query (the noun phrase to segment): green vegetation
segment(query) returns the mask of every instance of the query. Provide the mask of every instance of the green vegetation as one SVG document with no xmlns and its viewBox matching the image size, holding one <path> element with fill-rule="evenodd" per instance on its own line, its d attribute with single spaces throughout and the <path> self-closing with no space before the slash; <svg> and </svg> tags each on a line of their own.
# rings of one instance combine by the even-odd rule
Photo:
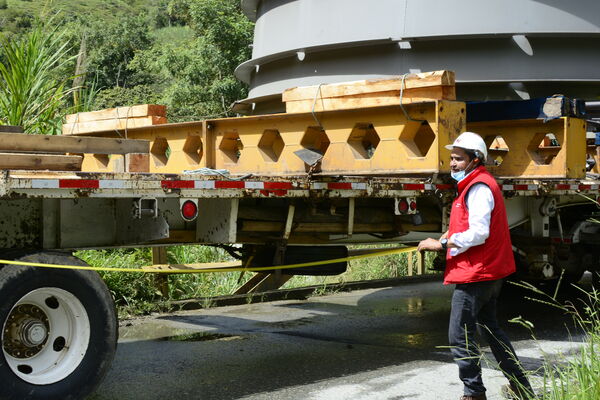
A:
<svg viewBox="0 0 600 400">
<path fill-rule="evenodd" d="M 553 308 L 555 312 L 561 312 L 572 317 L 576 327 L 584 334 L 584 341 L 575 355 L 565 355 L 563 359 L 553 360 L 547 360 L 536 375 L 541 375 L 541 387 L 538 391 L 539 400 L 595 400 L 600 398 L 600 292 L 594 289 L 589 293 L 573 284 L 574 290 L 580 291 L 581 302 L 576 304 L 572 303 L 563 304 L 557 300 L 558 287 L 553 294 L 549 294 L 528 283 L 518 283 L 519 286 L 530 290 L 538 296 L 529 299 L 548 305 Z M 530 329 L 534 328 L 530 322 L 518 318 L 512 321 Z M 535 335 L 531 334 L 535 340 Z"/>
<path fill-rule="evenodd" d="M 230 106 L 233 102 L 246 96 L 246 87 L 233 76 L 236 66 L 250 57 L 253 25 L 242 15 L 238 0 L 171 0 L 151 1 L 147 0 L 77 1 L 30 1 L 8 0 L 5 9 L 0 8 L 0 64 L 8 72 L 0 77 L 0 87 L 6 88 L 11 80 L 18 80 L 21 88 L 37 88 L 36 76 L 14 68 L 14 47 L 36 37 L 36 64 L 50 66 L 44 70 L 43 80 L 51 80 L 66 94 L 72 92 L 72 96 L 56 95 L 44 121 L 35 126 L 12 115 L 31 106 L 31 100 L 36 93 L 23 94 L 10 88 L 4 91 L 4 103 L 11 103 L 0 110 L 0 123 L 24 124 L 28 133 L 55 133 L 62 117 L 67 113 L 135 104 L 154 103 L 167 105 L 169 121 L 174 122 L 201 119 L 210 116 L 231 116 Z M 40 25 L 39 21 L 49 21 L 46 25 Z"/>
<path fill-rule="evenodd" d="M 154 276 L 150 274 L 138 273 L 100 272 L 111 292 L 122 316 L 142 314 L 166 308 L 166 301 L 219 296 L 231 294 L 252 276 L 248 273 L 233 272 L 227 273 L 210 273 L 168 276 L 169 286 L 169 295 L 167 299 L 163 298 L 154 283 Z M 328 285 L 363 280 L 392 278 L 406 276 L 408 262 L 406 253 L 352 261 L 346 273 L 336 276 L 295 276 L 285 284 L 283 288 L 294 288 L 308 286 L 321 286 L 320 294 L 326 293 Z M 112 268 L 137 268 L 153 264 L 150 249 L 120 250 L 80 251 L 75 254 L 94 267 Z M 204 246 L 175 246 L 169 248 L 167 254 L 169 263 L 179 264 L 209 262 L 230 261 L 229 255 L 221 249 Z"/>
<path fill-rule="evenodd" d="M 67 96 L 71 93 L 71 89 L 66 87 L 67 79 L 56 76 L 55 71 L 70 61 L 68 42 L 64 41 L 65 33 L 54 28 L 49 30 L 37 23 L 35 28 L 16 40 L 1 38 L 0 43 L 3 50 L 3 61 L 0 65 L 0 109 L 0 124 L 15 125 L 21 126 L 28 132 L 54 134 L 60 131 L 62 116 L 61 109 Z"/>
</svg>

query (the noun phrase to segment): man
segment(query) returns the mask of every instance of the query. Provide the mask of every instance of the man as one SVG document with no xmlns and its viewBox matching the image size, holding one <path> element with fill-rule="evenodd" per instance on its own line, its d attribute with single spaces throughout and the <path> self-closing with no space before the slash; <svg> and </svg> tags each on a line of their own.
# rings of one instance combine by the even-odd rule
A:
<svg viewBox="0 0 600 400">
<path fill-rule="evenodd" d="M 446 267 L 443 284 L 457 284 L 453 294 L 449 330 L 449 341 L 454 358 L 459 368 L 459 376 L 464 385 L 464 394 L 460 400 L 487 400 L 481 375 L 481 354 L 474 337 L 477 329 L 486 338 L 501 369 L 510 382 L 509 394 L 517 399 L 528 399 L 533 396 L 533 392 L 508 338 L 498 325 L 496 314 L 496 303 L 504 278 L 516 271 L 505 207 L 501 190 L 493 177 L 483 165 L 487 156 L 487 146 L 480 136 L 471 132 L 464 132 L 452 144 L 446 146 L 451 152 L 450 168 L 452 177 L 457 181 L 458 195 L 452 205 L 448 231 L 437 240 L 431 238 L 421 241 L 418 246 L 418 251 L 446 251 Z"/>
</svg>

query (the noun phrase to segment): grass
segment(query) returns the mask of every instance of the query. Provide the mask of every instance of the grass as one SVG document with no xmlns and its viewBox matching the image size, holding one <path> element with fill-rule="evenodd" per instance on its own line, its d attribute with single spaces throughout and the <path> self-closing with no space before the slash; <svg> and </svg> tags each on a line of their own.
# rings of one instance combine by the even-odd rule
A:
<svg viewBox="0 0 600 400">
<path fill-rule="evenodd" d="M 172 275 L 168 275 L 169 297 L 164 299 L 154 283 L 155 278 L 152 274 L 111 272 L 100 273 L 112 293 L 121 317 L 144 314 L 163 309 L 168 300 L 179 300 L 195 298 L 207 298 L 231 294 L 239 287 L 249 280 L 252 274 L 236 272 Z M 347 272 L 336 276 L 295 276 L 282 287 L 285 289 L 312 286 L 321 286 L 316 295 L 329 293 L 328 286 L 333 284 L 356 281 L 401 277 L 406 275 L 408 262 L 407 254 L 399 254 L 373 258 L 363 259 L 350 262 Z M 113 268 L 136 268 L 152 264 L 151 249 L 118 249 L 116 250 L 89 250 L 79 251 L 74 254 L 94 267 Z M 180 264 L 207 262 L 231 261 L 230 255 L 218 248 L 203 246 L 174 246 L 169 248 L 167 254 L 169 263 Z M 430 262 L 431 254 L 425 261 Z M 210 307 L 210 301 L 205 305 Z"/>
<path fill-rule="evenodd" d="M 0 19 L 5 16 L 17 14 L 19 15 L 38 16 L 59 11 L 67 17 L 80 16 L 92 16 L 96 19 L 111 20 L 118 18 L 126 14 L 137 14 L 143 11 L 149 11 L 157 7 L 154 1 L 144 0 L 55 0 L 38 0 L 34 1 L 18 0 L 7 0 L 7 9 L 0 9 Z"/>
<path fill-rule="evenodd" d="M 600 292 L 596 290 L 587 292 L 576 285 L 572 285 L 582 293 L 583 297 L 578 304 L 569 303 L 563 304 L 557 301 L 558 289 L 552 294 L 548 294 L 528 283 L 521 283 L 517 285 L 531 290 L 539 296 L 535 298 L 529 300 L 540 302 L 559 310 L 571 316 L 576 325 L 584 334 L 585 339 L 578 352 L 574 355 L 554 362 L 546 361 L 537 373 L 541 377 L 541 387 L 538 391 L 539 400 L 596 400 L 600 398 Z M 515 321 L 520 324 L 529 327 L 527 323 L 522 321 Z"/>
</svg>

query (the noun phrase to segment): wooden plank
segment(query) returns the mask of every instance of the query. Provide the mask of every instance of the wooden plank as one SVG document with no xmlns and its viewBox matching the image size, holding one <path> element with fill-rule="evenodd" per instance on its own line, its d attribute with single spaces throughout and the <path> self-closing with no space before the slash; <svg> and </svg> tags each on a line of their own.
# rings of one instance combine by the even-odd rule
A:
<svg viewBox="0 0 600 400">
<path fill-rule="evenodd" d="M 138 153 L 149 153 L 149 141 L 145 140 L 138 140 L 114 138 L 77 137 L 41 135 L 32 135 L 9 133 L 0 133 L 0 151 L 9 152 L 22 152 L 33 151 L 63 153 L 121 154 Z"/>
<path fill-rule="evenodd" d="M 41 170 L 68 171 L 79 171 L 83 160 L 83 156 L 71 155 L 35 154 L 3 153 L 0 153 L 0 169 L 6 169 Z"/>
<path fill-rule="evenodd" d="M 270 275 L 267 273 L 256 273 L 254 276 L 243 285 L 237 289 L 237 290 L 233 293 L 237 295 L 240 294 L 246 294 L 252 292 L 252 288 L 253 289 L 268 277 Z"/>
<path fill-rule="evenodd" d="M 321 85 L 320 90 L 318 85 L 312 86 L 291 88 L 284 91 L 282 95 L 283 102 L 305 100 L 314 100 L 315 96 L 322 98 L 328 98 L 339 97 L 395 90 L 400 91 L 403 83 L 401 77 L 397 77 L 388 79 L 365 80 L 333 84 Z M 404 81 L 404 89 L 409 89 L 440 86 L 455 86 L 455 75 L 453 71 L 436 71 L 407 75 Z"/>
<path fill-rule="evenodd" d="M 150 154 L 128 154 L 126 157 L 127 172 L 150 172 Z"/>
<path fill-rule="evenodd" d="M 124 119 L 115 119 L 96 121 L 77 123 L 63 124 L 62 129 L 62 135 L 71 135 L 96 132 L 100 132 L 150 126 L 168 123 L 166 117 L 158 116 L 148 116 L 146 117 L 139 117 Z"/>
<path fill-rule="evenodd" d="M 314 106 L 314 111 L 326 111 L 375 107 L 394 105 L 400 105 L 400 91 L 386 91 L 388 92 L 368 93 L 347 97 L 325 98 L 320 98 L 315 102 L 312 100 L 292 101 L 285 103 L 286 107 L 286 113 L 302 113 L 311 112 Z M 456 100 L 456 91 L 454 86 L 440 86 L 436 87 L 411 89 L 404 91 L 402 99 L 402 104 L 409 104 L 425 102 L 429 102 L 437 100 Z"/>
<path fill-rule="evenodd" d="M 219 269 L 238 268 L 243 267 L 240 261 L 217 262 L 209 263 L 181 264 L 167 264 L 166 259 L 149 266 L 145 266 L 141 269 L 150 270 L 159 270 L 163 271 L 176 270 L 190 270 Z M 152 262 L 155 262 L 154 257 Z M 153 255 L 154 253 L 154 248 L 153 249 Z"/>
<path fill-rule="evenodd" d="M 22 133 L 24 132 L 23 127 L 19 126 L 7 125 L 0 125 L 0 132 L 5 133 Z"/>
<path fill-rule="evenodd" d="M 142 117 L 151 116 L 159 116 L 166 117 L 166 106 L 153 104 L 145 104 L 126 107 L 122 107 L 106 109 L 88 112 L 82 112 L 75 114 L 70 114 L 66 116 L 66 124 L 88 122 L 115 119 L 121 119 Z"/>
</svg>

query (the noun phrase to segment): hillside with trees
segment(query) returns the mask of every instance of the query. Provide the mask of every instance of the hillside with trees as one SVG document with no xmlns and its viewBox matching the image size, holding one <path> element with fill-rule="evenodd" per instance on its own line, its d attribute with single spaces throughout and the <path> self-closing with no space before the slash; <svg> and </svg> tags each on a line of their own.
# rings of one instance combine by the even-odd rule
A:
<svg viewBox="0 0 600 400">
<path fill-rule="evenodd" d="M 57 133 L 64 113 L 143 103 L 167 104 L 169 121 L 174 122 L 230 115 L 230 104 L 246 96 L 246 87 L 234 77 L 233 72 L 236 66 L 250 57 L 253 26 L 241 12 L 238 0 L 180 0 L 44 1 L 0 0 L 0 106 L 0 124 L 26 125 L 30 133 Z M 27 63 L 18 60 L 33 60 Z"/>
</svg>

